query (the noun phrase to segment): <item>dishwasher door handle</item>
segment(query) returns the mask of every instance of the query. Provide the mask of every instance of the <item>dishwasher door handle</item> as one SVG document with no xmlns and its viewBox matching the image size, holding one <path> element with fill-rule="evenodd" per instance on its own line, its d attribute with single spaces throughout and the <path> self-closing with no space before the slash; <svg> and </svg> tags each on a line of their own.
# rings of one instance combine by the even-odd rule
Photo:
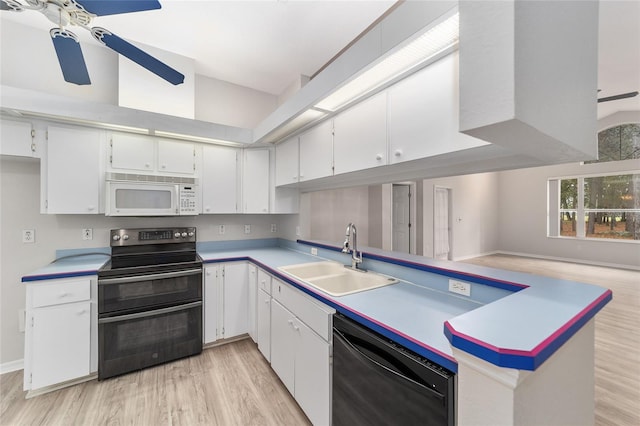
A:
<svg viewBox="0 0 640 426">
<path fill-rule="evenodd" d="M 346 337 L 338 330 L 334 328 L 333 333 L 334 338 L 338 338 L 354 356 L 360 357 L 384 371 L 399 378 L 399 379 L 407 381 L 433 394 L 443 400 L 445 399 L 445 395 L 420 383 L 381 364 L 360 350 Z"/>
</svg>

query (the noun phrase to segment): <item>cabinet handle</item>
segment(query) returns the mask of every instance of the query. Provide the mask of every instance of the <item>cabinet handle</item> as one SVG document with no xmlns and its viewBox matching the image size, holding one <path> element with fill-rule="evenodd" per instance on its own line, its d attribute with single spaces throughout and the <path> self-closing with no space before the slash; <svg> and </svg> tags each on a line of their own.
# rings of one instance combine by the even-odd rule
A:
<svg viewBox="0 0 640 426">
<path fill-rule="evenodd" d="M 299 331 L 299 327 L 297 325 L 293 325 L 293 327 L 295 331 Z"/>
<path fill-rule="evenodd" d="M 69 293 L 67 292 L 64 292 L 60 293 L 59 297 L 61 298 L 68 297 L 69 295 Z"/>
<path fill-rule="evenodd" d="M 267 299 L 263 302 L 266 304 L 270 303 L 269 302 L 269 299 Z"/>
<path fill-rule="evenodd" d="M 394 154 L 397 158 L 398 157 L 402 156 L 403 153 L 402 150 L 399 149 L 395 151 Z"/>
<path fill-rule="evenodd" d="M 150 163 L 145 163 L 145 168 L 150 168 Z"/>
<path fill-rule="evenodd" d="M 293 320 L 289 320 L 287 321 L 289 325 L 293 326 Z"/>
<path fill-rule="evenodd" d="M 164 164 L 162 164 L 161 167 L 162 169 L 166 169 L 166 165 Z"/>
<path fill-rule="evenodd" d="M 90 205 L 87 207 L 88 211 L 93 211 L 95 208 L 95 206 L 91 205 Z"/>
<path fill-rule="evenodd" d="M 78 314 L 76 315 L 83 315 L 87 313 L 87 310 L 86 309 L 82 309 L 76 313 Z"/>
<path fill-rule="evenodd" d="M 376 156 L 376 160 L 380 161 L 380 160 L 384 159 L 383 158 L 382 154 L 377 154 Z"/>
</svg>

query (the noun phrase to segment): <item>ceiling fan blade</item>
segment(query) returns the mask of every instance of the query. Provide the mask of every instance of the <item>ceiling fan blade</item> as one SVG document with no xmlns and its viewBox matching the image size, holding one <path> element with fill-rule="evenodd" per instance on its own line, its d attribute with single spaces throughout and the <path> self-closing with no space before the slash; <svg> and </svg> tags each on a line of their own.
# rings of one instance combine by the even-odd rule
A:
<svg viewBox="0 0 640 426">
<path fill-rule="evenodd" d="M 128 13 L 142 11 L 152 10 L 161 8 L 159 1 L 155 0 L 75 0 L 75 2 L 84 7 L 86 11 L 99 16 Z"/>
<path fill-rule="evenodd" d="M 132 44 L 102 28 L 98 27 L 91 28 L 92 35 L 99 41 L 103 43 L 115 51 L 131 60 L 169 82 L 175 85 L 180 84 L 184 82 L 184 75 L 155 58 L 140 49 Z"/>
<path fill-rule="evenodd" d="M 58 59 L 65 81 L 79 85 L 87 85 L 91 83 L 81 48 L 76 35 L 69 31 L 57 28 L 55 28 L 49 31 L 55 48 Z"/>
<path fill-rule="evenodd" d="M 601 98 L 597 100 L 598 103 L 605 102 L 622 99 L 634 97 L 638 95 L 640 93 L 637 91 L 633 91 L 635 92 L 630 92 L 622 94 L 607 97 Z"/>
<path fill-rule="evenodd" d="M 0 0 L 0 10 L 2 10 L 15 11 L 20 12 L 24 10 L 22 6 L 18 1 L 10 0 Z"/>
<path fill-rule="evenodd" d="M 13 9 L 9 7 L 7 3 L 6 4 L 4 0 L 1 0 L 0 3 L 0 10 L 13 10 Z"/>
</svg>

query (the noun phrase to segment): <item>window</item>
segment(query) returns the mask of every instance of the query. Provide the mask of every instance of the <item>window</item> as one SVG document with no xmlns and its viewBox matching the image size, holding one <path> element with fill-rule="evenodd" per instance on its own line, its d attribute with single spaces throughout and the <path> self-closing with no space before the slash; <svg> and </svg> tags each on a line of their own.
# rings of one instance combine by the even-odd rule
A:
<svg viewBox="0 0 640 426">
<path fill-rule="evenodd" d="M 640 123 L 633 123 L 631 124 L 624 124 L 601 131 L 598 135 L 598 160 L 591 161 L 585 163 L 596 163 L 634 159 L 640 159 Z"/>
<path fill-rule="evenodd" d="M 549 235 L 568 237 L 616 239 L 621 240 L 640 240 L 640 174 L 624 174 L 581 177 L 555 180 L 550 181 L 550 195 L 559 194 L 559 224 L 555 226 L 551 222 L 549 228 Z M 550 201 L 550 207 L 554 204 Z"/>
</svg>

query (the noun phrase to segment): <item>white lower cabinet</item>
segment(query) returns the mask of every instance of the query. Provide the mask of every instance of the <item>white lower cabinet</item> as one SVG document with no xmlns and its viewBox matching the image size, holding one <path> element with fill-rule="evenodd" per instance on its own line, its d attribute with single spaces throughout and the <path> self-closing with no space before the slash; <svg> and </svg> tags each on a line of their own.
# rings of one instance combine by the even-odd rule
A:
<svg viewBox="0 0 640 426">
<path fill-rule="evenodd" d="M 330 329 L 333 310 L 279 280 L 273 279 L 271 306 L 271 366 L 308 417 L 314 425 L 330 425 L 331 369 L 331 338 Z"/>
<path fill-rule="evenodd" d="M 258 348 L 265 358 L 269 361 L 271 361 L 271 295 L 261 289 L 258 292 L 257 304 L 258 332 Z"/>
<path fill-rule="evenodd" d="M 239 336 L 249 332 L 249 299 L 248 266 L 246 262 L 231 262 L 206 267 L 204 275 L 204 343 L 208 344 L 220 339 L 226 339 Z"/>
<path fill-rule="evenodd" d="M 97 370 L 97 316 L 95 303 L 92 299 L 92 289 L 98 278 L 82 278 L 45 280 L 27 284 L 24 373 L 24 390 L 33 391 L 86 377 Z"/>
<path fill-rule="evenodd" d="M 257 325 L 257 300 L 258 296 L 257 287 L 257 279 L 258 269 L 254 264 L 249 264 L 248 267 L 248 331 L 249 335 L 256 344 L 258 340 L 257 334 L 258 332 Z"/>
</svg>

